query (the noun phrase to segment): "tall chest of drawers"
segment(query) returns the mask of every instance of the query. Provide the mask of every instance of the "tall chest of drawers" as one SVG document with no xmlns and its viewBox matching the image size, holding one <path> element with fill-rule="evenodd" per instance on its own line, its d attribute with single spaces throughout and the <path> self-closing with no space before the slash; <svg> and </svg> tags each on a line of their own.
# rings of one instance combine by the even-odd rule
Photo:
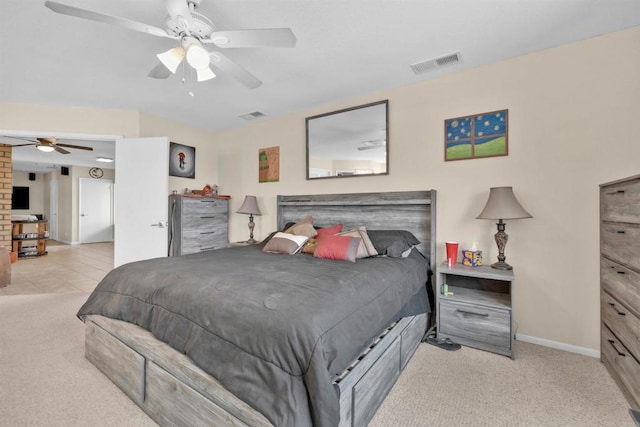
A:
<svg viewBox="0 0 640 427">
<path fill-rule="evenodd" d="M 601 297 L 601 359 L 636 411 L 640 408 L 640 174 L 626 179 L 600 185 L 600 243 L 601 255 L 600 259 Z"/>
<path fill-rule="evenodd" d="M 169 200 L 169 253 L 173 256 L 182 255 L 216 249 L 225 248 L 228 243 L 228 200 L 208 197 L 196 197 L 177 195 L 170 195 Z"/>
</svg>

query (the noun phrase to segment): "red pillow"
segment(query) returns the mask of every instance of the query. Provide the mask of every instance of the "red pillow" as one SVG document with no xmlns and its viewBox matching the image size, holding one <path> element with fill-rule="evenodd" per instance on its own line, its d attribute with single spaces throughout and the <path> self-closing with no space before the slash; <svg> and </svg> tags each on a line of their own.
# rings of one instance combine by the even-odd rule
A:
<svg viewBox="0 0 640 427">
<path fill-rule="evenodd" d="M 317 229 L 317 234 L 314 238 L 319 239 L 324 236 L 337 234 L 338 233 L 342 232 L 343 224 L 336 224 L 336 225 L 329 227 Z"/>
<path fill-rule="evenodd" d="M 359 237 L 328 235 L 321 238 L 317 248 L 314 253 L 315 257 L 326 259 L 341 260 L 345 260 L 355 262 L 358 250 L 361 240 Z"/>
</svg>

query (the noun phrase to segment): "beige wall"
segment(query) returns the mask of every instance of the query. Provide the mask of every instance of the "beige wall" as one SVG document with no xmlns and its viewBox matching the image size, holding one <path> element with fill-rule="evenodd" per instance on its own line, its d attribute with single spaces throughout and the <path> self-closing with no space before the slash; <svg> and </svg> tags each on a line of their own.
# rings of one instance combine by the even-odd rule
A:
<svg viewBox="0 0 640 427">
<path fill-rule="evenodd" d="M 196 175 L 194 179 L 175 177 L 169 177 L 169 191 L 175 190 L 181 193 L 186 188 L 191 189 L 201 189 L 207 184 L 219 184 L 218 175 L 218 159 L 217 148 L 214 142 L 214 133 L 189 126 L 182 123 L 159 117 L 140 113 L 140 137 L 167 136 L 173 142 L 196 147 L 196 166 L 195 171 Z"/>
<path fill-rule="evenodd" d="M 42 173 L 36 173 L 36 180 L 31 182 L 28 178 L 29 173 L 22 171 L 13 171 L 12 178 L 12 186 L 18 186 L 29 187 L 29 197 L 30 201 L 28 210 L 12 210 L 12 213 L 17 214 L 45 214 L 44 205 L 44 201 L 45 181 Z"/>
<path fill-rule="evenodd" d="M 219 134 L 220 181 L 231 196 L 230 240 L 246 239 L 248 233 L 246 216 L 235 214 L 245 194 L 257 195 L 263 216 L 256 219 L 256 238 L 265 237 L 276 225 L 275 195 L 319 193 L 433 189 L 438 190 L 437 231 L 438 263 L 444 259 L 444 240 L 458 240 L 464 248 L 476 240 L 485 252 L 486 262 L 495 262 L 498 253 L 493 238 L 496 228 L 493 222 L 474 219 L 483 208 L 491 186 L 512 186 L 520 202 L 535 218 L 506 222 L 510 239 L 506 249 L 507 261 L 515 267 L 515 318 L 519 334 L 591 349 L 599 349 L 599 231 L 598 184 L 640 172 L 640 151 L 635 124 L 640 114 L 640 27 L 573 44 L 319 108 Z M 390 176 L 305 181 L 305 117 L 389 98 L 390 128 Z M 505 157 L 447 162 L 443 160 L 443 119 L 495 110 L 509 108 L 509 155 Z M 257 154 L 259 147 L 280 146 L 280 182 L 259 184 Z"/>
</svg>

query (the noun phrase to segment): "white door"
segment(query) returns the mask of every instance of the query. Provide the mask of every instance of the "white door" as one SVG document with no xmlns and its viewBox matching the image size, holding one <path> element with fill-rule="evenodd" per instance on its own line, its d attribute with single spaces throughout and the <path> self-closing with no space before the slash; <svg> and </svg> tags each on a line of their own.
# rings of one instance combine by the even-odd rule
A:
<svg viewBox="0 0 640 427">
<path fill-rule="evenodd" d="M 115 201 L 114 266 L 118 266 L 130 262 L 151 258 L 167 256 L 168 242 L 167 226 L 168 216 L 168 186 L 169 140 L 165 137 L 126 139 L 122 138 L 116 139 Z"/>
<path fill-rule="evenodd" d="M 50 183 L 50 203 L 48 224 L 49 228 L 49 237 L 54 240 L 58 240 L 58 181 L 53 179 Z"/>
<path fill-rule="evenodd" d="M 79 178 L 79 239 L 80 243 L 86 243 L 107 242 L 113 240 L 113 181 L 105 179 Z"/>
</svg>

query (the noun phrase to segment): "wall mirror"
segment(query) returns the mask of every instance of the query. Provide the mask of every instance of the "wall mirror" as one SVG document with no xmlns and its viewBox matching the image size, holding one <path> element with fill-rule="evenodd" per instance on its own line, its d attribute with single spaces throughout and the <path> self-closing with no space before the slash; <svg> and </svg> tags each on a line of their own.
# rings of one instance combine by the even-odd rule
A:
<svg viewBox="0 0 640 427">
<path fill-rule="evenodd" d="M 314 179 L 378 175 L 388 174 L 388 150 L 389 146 L 388 117 L 388 100 L 377 102 L 306 118 L 307 168 L 307 179 Z"/>
</svg>

